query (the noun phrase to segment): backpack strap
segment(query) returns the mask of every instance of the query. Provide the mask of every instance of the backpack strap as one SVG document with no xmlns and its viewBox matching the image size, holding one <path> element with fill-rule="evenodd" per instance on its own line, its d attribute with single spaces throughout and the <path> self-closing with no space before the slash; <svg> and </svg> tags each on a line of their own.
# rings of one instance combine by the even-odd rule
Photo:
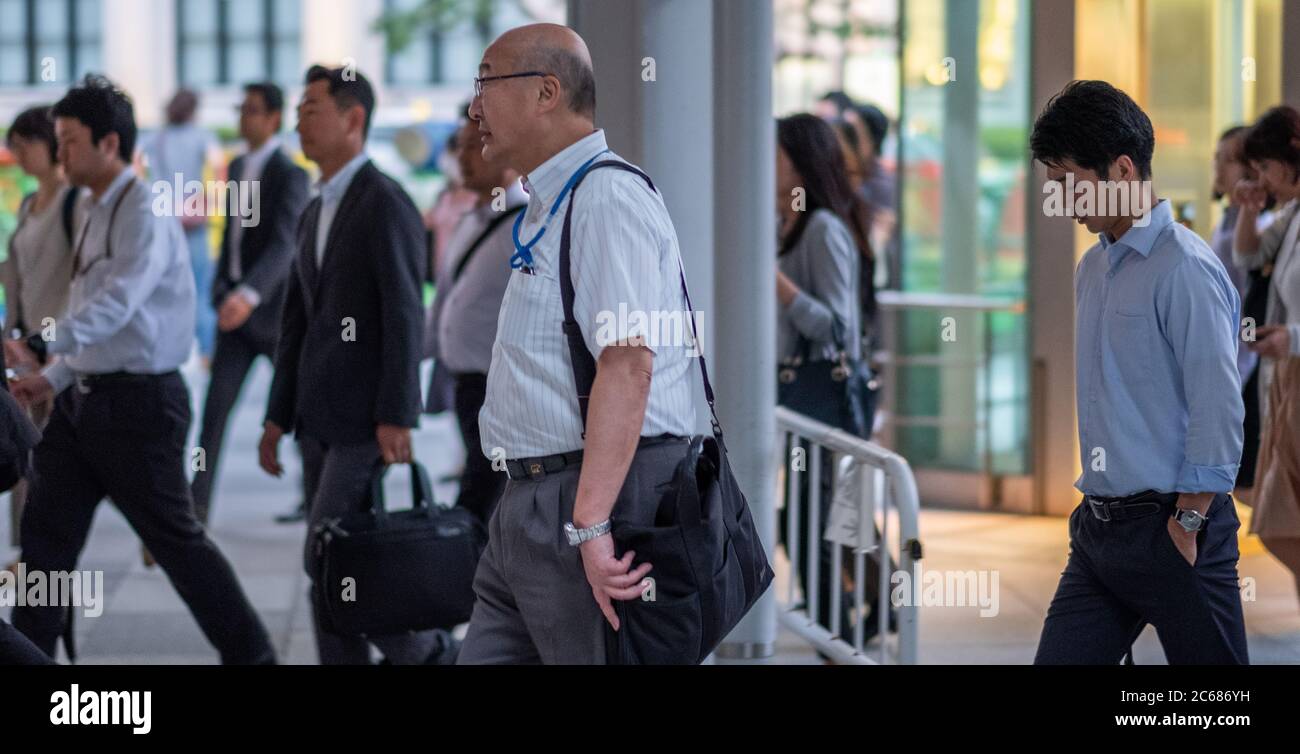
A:
<svg viewBox="0 0 1300 754">
<path fill-rule="evenodd" d="M 70 186 L 64 196 L 61 211 L 63 232 L 69 247 L 71 247 L 74 241 L 74 211 L 78 197 L 79 191 L 75 186 Z"/>
<path fill-rule="evenodd" d="M 461 258 L 452 274 L 452 283 L 457 281 L 470 261 L 475 252 L 498 227 L 506 221 L 512 219 L 526 209 L 526 205 L 520 205 L 500 213 L 491 219 L 485 228 L 473 242 Z"/>
<path fill-rule="evenodd" d="M 593 170 L 610 167 L 633 173 L 643 179 L 652 191 L 658 192 L 650 177 L 636 167 L 618 160 L 604 160 L 593 164 L 579 176 L 572 188 L 568 206 L 565 213 L 560 246 L 559 275 L 564 314 L 563 330 L 567 340 L 585 437 L 585 430 L 590 396 L 596 374 L 596 362 L 587 347 L 574 313 L 575 292 L 571 274 L 571 219 L 577 191 L 586 176 Z M 706 361 L 702 349 L 698 357 L 704 389 L 711 415 L 714 435 L 722 445 L 722 429 L 716 413 L 714 392 L 708 376 Z M 678 261 L 680 282 L 687 309 L 686 318 L 690 325 L 692 337 L 699 343 L 694 321 L 693 310 L 680 257 Z"/>
</svg>

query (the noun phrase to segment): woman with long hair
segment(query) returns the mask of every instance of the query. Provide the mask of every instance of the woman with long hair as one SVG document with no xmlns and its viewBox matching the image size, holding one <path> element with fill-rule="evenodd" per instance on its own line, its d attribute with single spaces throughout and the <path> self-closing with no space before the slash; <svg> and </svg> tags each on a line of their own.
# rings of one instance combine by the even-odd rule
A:
<svg viewBox="0 0 1300 754">
<path fill-rule="evenodd" d="M 875 307 L 870 275 L 860 271 L 872 269 L 873 258 L 868 239 L 867 208 L 850 181 L 841 139 L 832 126 L 812 115 L 802 114 L 780 119 L 777 124 L 776 189 L 779 249 L 777 266 L 778 330 L 777 356 L 781 363 L 782 405 L 868 438 L 872 427 L 871 406 L 862 406 L 858 416 L 846 411 L 846 395 L 854 389 L 822 378 L 837 365 L 861 363 L 863 318 Z M 832 626 L 830 608 L 832 589 L 841 589 L 840 636 L 851 636 L 853 596 L 845 573 L 832 573 L 833 546 L 818 537 L 818 614 L 812 617 L 829 630 Z M 819 512 L 825 522 L 833 497 L 834 469 L 828 452 L 821 462 Z M 782 516 L 783 542 L 795 537 L 806 542 L 809 513 L 808 477 L 804 475 L 800 501 L 800 532 L 787 532 L 787 519 Z M 870 558 L 865 590 L 870 600 L 879 576 Z M 793 564 L 808 596 L 807 557 Z M 877 630 L 878 620 L 865 615 L 864 635 L 869 638 Z M 841 561 L 846 568 L 853 563 L 851 551 Z"/>
</svg>

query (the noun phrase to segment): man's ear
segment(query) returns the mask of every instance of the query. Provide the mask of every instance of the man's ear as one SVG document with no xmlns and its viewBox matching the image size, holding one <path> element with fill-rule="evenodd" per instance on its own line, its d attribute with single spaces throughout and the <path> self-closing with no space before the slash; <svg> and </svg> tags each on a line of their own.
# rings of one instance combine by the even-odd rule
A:
<svg viewBox="0 0 1300 754">
<path fill-rule="evenodd" d="M 541 112 L 547 113 L 555 109 L 560 103 L 562 91 L 557 78 L 550 75 L 542 77 L 542 85 L 538 97 L 538 106 Z"/>
<path fill-rule="evenodd" d="M 120 148 L 120 137 L 118 133 L 114 131 L 110 131 L 96 144 L 96 148 L 110 158 L 117 156 Z"/>
<path fill-rule="evenodd" d="M 366 115 L 364 107 L 359 104 L 352 107 L 348 108 L 347 115 L 349 132 L 355 128 L 362 136 L 363 142 L 365 138 L 365 123 Z"/>
<path fill-rule="evenodd" d="M 1118 173 L 1115 180 L 1124 181 L 1134 181 L 1139 180 L 1138 172 L 1134 161 L 1127 155 L 1122 155 L 1114 162 Z"/>
</svg>

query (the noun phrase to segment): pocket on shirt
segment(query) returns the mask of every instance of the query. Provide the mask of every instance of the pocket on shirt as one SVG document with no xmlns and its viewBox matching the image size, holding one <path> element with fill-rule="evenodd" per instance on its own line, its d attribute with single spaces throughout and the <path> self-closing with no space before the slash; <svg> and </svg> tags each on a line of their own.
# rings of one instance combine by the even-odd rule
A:
<svg viewBox="0 0 1300 754">
<path fill-rule="evenodd" d="M 512 272 L 503 300 L 498 322 L 497 340 L 503 345 L 524 350 L 536 349 L 542 328 L 549 328 L 559 333 L 561 324 L 551 321 L 549 314 L 553 309 L 562 313 L 559 280 L 540 274 L 527 274 L 516 270 Z"/>
<path fill-rule="evenodd" d="M 1148 315 L 1115 311 L 1108 317 L 1108 333 L 1107 344 L 1112 363 L 1127 387 L 1148 387 L 1153 384 L 1153 372 L 1154 360 L 1158 357 L 1156 327 Z"/>
</svg>

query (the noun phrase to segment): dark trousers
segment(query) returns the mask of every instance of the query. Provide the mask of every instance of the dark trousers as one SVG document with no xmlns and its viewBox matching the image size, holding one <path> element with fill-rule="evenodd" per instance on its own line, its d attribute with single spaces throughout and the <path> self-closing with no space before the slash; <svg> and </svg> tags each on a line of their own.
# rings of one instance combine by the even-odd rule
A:
<svg viewBox="0 0 1300 754">
<path fill-rule="evenodd" d="M 572 520 L 581 466 L 577 465 L 533 478 L 510 480 L 489 524 L 488 544 L 478 564 L 474 580 L 475 606 L 456 664 L 532 664 L 597 665 L 606 663 L 606 622 L 592 593 L 578 548 L 567 543 L 562 526 Z M 643 438 L 632 460 L 611 515 L 634 526 L 653 526 L 663 497 L 689 447 L 687 438 Z"/>
<path fill-rule="evenodd" d="M 1243 425 L 1243 451 L 1236 481 L 1236 487 L 1249 488 L 1253 487 L 1261 437 L 1261 425 L 1259 387 L 1260 367 L 1258 363 L 1251 373 L 1243 387 L 1244 418 Z"/>
<path fill-rule="evenodd" d="M 1210 519 L 1198 534 L 1195 566 L 1188 563 L 1171 539 L 1167 527 L 1174 502 L 1164 505 L 1161 511 L 1135 519 L 1100 521 L 1083 502 L 1071 515 L 1069 523 L 1071 546 L 1069 558 L 1046 618 L 1034 664 L 1118 664 L 1147 623 L 1154 626 L 1170 664 L 1249 664 L 1237 568 L 1238 557 L 1237 532 L 1240 524 L 1229 495 L 1216 495 L 1208 513 Z"/>
<path fill-rule="evenodd" d="M 28 638 L 0 618 L 0 666 L 7 665 L 47 665 L 54 664 L 53 660 L 33 644 Z"/>
<path fill-rule="evenodd" d="M 491 459 L 482 454 L 478 420 L 479 413 L 484 404 L 486 395 L 487 375 L 480 373 L 460 373 L 455 375 L 454 405 L 457 420 L 466 451 L 466 463 L 460 478 L 460 488 L 455 505 L 467 508 L 486 524 L 506 485 L 507 477 L 504 471 L 493 471 Z"/>
<path fill-rule="evenodd" d="M 239 331 L 218 333 L 210 371 L 210 377 L 203 409 L 198 446 L 205 450 L 204 468 L 196 471 L 190 486 L 198 519 L 206 524 L 209 519 L 211 503 L 227 423 L 252 365 L 259 355 L 272 359 L 274 354 L 274 343 L 261 342 Z"/>
<path fill-rule="evenodd" d="M 211 540 L 195 516 L 185 472 L 186 438 L 191 417 L 188 391 L 179 372 L 93 387 L 88 393 L 73 385 L 58 396 L 43 438 L 35 450 L 30 494 L 21 525 L 22 558 L 29 571 L 73 571 L 85 543 L 97 505 L 104 497 L 110 497 L 160 565 L 225 664 L 271 663 L 276 659 L 267 632 L 247 600 L 231 566 Z M 14 609 L 13 624 L 51 657 L 66 620 L 66 608 L 55 606 L 22 606 Z"/>
</svg>

